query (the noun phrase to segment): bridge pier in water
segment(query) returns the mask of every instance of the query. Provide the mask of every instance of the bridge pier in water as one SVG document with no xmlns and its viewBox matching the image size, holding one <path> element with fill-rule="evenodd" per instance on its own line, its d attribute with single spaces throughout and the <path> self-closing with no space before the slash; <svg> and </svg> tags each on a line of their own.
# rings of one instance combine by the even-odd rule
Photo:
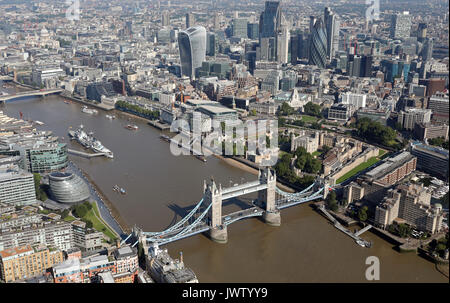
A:
<svg viewBox="0 0 450 303">
<path fill-rule="evenodd" d="M 326 199 L 328 192 L 337 186 L 331 184 L 327 178 L 321 178 L 300 192 L 296 193 L 284 192 L 276 187 L 276 172 L 268 167 L 259 171 L 258 180 L 223 188 L 212 179 L 208 182 L 204 182 L 203 194 L 202 198 L 192 210 L 182 219 L 172 226 L 161 232 L 144 232 L 135 226 L 133 232 L 135 244 L 141 242 L 146 252 L 149 243 L 156 243 L 162 245 L 186 238 L 197 234 L 204 233 L 212 240 L 218 243 L 227 243 L 228 237 L 227 226 L 242 219 L 261 216 L 263 221 L 272 226 L 281 226 L 280 210 L 289 207 L 309 202 L 318 199 Z M 238 197 L 258 191 L 258 198 L 252 206 L 223 216 L 222 207 L 222 201 Z M 124 242 L 128 240 L 129 236 Z"/>
<path fill-rule="evenodd" d="M 267 184 L 267 188 L 258 192 L 258 202 L 262 208 L 266 209 L 265 210 L 262 217 L 264 222 L 272 226 L 281 226 L 281 215 L 279 211 L 276 206 L 276 175 L 275 171 L 270 171 L 272 170 L 268 168 L 262 171 L 259 171 L 259 179 L 261 184 Z"/>
<path fill-rule="evenodd" d="M 212 204 L 208 212 L 207 219 L 208 224 L 210 227 L 209 231 L 207 232 L 210 239 L 218 243 L 227 243 L 228 238 L 227 231 L 227 227 L 222 221 L 222 189 L 221 185 L 217 186 L 214 180 L 211 180 L 208 185 L 204 184 L 204 197 L 205 205 Z"/>
</svg>

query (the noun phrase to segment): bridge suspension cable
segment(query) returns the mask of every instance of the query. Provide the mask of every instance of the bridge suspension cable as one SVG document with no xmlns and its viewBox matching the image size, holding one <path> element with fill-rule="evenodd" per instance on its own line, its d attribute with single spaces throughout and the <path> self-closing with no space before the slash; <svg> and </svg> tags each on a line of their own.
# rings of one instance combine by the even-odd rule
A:
<svg viewBox="0 0 450 303">
<path fill-rule="evenodd" d="M 208 206 L 205 210 L 195 221 L 180 232 L 175 235 L 165 239 L 151 238 L 147 238 L 147 241 L 158 242 L 160 242 L 160 244 L 164 244 L 172 241 L 173 240 L 178 238 L 190 232 L 195 227 L 198 225 L 208 212 L 212 205 L 212 203 L 208 205 Z"/>
<path fill-rule="evenodd" d="M 157 236 L 167 234 L 172 232 L 180 227 L 192 217 L 197 211 L 200 207 L 203 202 L 203 197 L 196 206 L 181 220 L 172 226 L 165 230 L 160 232 L 142 232 L 147 236 Z"/>
<path fill-rule="evenodd" d="M 292 197 L 299 196 L 310 190 L 316 183 L 313 183 L 305 189 L 301 191 L 296 193 L 292 193 L 286 192 L 282 190 L 277 187 L 276 190 L 278 193 L 284 196 L 290 196 Z"/>
</svg>

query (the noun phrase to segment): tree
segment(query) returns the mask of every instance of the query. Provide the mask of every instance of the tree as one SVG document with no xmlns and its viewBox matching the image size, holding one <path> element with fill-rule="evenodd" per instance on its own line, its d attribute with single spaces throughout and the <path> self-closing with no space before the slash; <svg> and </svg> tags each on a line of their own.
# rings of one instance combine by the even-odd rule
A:
<svg viewBox="0 0 450 303">
<path fill-rule="evenodd" d="M 41 175 L 38 173 L 33 173 L 34 180 L 35 186 L 35 190 L 36 198 L 41 201 L 46 201 L 48 198 L 43 185 L 41 185 Z"/>
<path fill-rule="evenodd" d="M 321 118 L 322 118 L 321 107 L 318 105 L 311 102 L 308 102 L 304 107 L 304 112 L 309 115 L 314 116 Z"/>
<path fill-rule="evenodd" d="M 407 237 L 410 233 L 411 231 L 410 227 L 405 224 L 399 224 L 398 228 L 398 232 L 399 236 L 403 238 Z"/>
<path fill-rule="evenodd" d="M 327 196 L 326 201 L 328 208 L 332 210 L 332 211 L 336 211 L 338 208 L 336 197 L 336 193 L 333 191 L 331 191 Z"/>
<path fill-rule="evenodd" d="M 61 214 L 61 218 L 63 219 L 67 217 L 70 211 L 67 209 L 65 209 Z"/>
<path fill-rule="evenodd" d="M 87 210 L 91 210 L 93 208 L 92 204 L 88 201 L 86 201 L 82 204 L 86 207 Z"/>
<path fill-rule="evenodd" d="M 286 102 L 284 102 L 281 106 L 279 111 L 279 115 L 286 116 L 287 116 L 291 115 L 295 113 L 295 110 Z"/>
<path fill-rule="evenodd" d="M 392 146 L 397 134 L 395 130 L 387 126 L 385 126 L 378 122 L 372 120 L 368 118 L 362 118 L 357 121 L 356 126 L 357 132 L 356 130 L 358 136 L 372 142 L 380 143 L 387 146 Z"/>
<path fill-rule="evenodd" d="M 82 218 L 86 215 L 88 211 L 85 205 L 83 204 L 79 204 L 81 205 L 77 205 L 75 209 L 75 214 L 76 212 L 77 217 Z"/>
<path fill-rule="evenodd" d="M 360 209 L 358 212 L 358 219 L 363 222 L 367 220 L 368 218 L 368 213 L 367 215 L 368 208 L 369 207 L 365 206 L 361 208 Z"/>
<path fill-rule="evenodd" d="M 93 224 L 90 220 L 86 220 L 85 223 L 86 223 L 86 227 L 89 228 L 93 228 Z"/>
</svg>

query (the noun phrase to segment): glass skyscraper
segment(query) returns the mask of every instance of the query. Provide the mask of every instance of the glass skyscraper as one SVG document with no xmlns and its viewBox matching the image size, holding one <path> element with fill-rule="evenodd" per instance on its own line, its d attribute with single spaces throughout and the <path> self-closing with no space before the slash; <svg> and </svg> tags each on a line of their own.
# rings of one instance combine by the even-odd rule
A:
<svg viewBox="0 0 450 303">
<path fill-rule="evenodd" d="M 312 22 L 310 47 L 309 52 L 309 64 L 315 65 L 321 68 L 326 68 L 327 48 L 327 39 L 326 30 L 321 18 L 315 19 Z"/>
<path fill-rule="evenodd" d="M 336 55 L 334 54 L 338 51 L 339 45 L 339 31 L 340 23 L 337 19 L 336 15 L 333 13 L 329 7 L 326 7 L 324 11 L 324 24 L 326 29 L 327 37 L 327 55 L 330 59 Z"/>
<path fill-rule="evenodd" d="M 205 61 L 206 53 L 206 29 L 202 26 L 195 26 L 183 31 L 181 31 L 178 36 L 178 41 L 180 54 L 181 70 L 181 74 L 188 76 L 194 80 L 196 69 L 201 68 L 203 61 Z"/>
<path fill-rule="evenodd" d="M 405 39 L 410 37 L 410 33 L 412 24 L 411 15 L 407 12 L 403 12 L 403 13 L 392 15 L 391 27 L 390 32 L 390 37 L 394 39 Z"/>
<path fill-rule="evenodd" d="M 265 1 L 265 10 L 261 13 L 259 26 L 260 38 L 265 38 L 276 37 L 276 33 L 281 24 L 281 16 L 280 3 L 277 1 Z"/>
</svg>

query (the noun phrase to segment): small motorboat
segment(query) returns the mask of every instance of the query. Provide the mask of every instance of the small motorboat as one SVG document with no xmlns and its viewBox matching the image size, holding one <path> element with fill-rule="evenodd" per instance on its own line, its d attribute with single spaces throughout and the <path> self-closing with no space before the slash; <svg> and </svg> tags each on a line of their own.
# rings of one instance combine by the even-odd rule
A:
<svg viewBox="0 0 450 303">
<path fill-rule="evenodd" d="M 125 128 L 132 130 L 138 130 L 138 126 L 134 124 L 127 124 L 129 125 L 125 126 Z"/>
</svg>

